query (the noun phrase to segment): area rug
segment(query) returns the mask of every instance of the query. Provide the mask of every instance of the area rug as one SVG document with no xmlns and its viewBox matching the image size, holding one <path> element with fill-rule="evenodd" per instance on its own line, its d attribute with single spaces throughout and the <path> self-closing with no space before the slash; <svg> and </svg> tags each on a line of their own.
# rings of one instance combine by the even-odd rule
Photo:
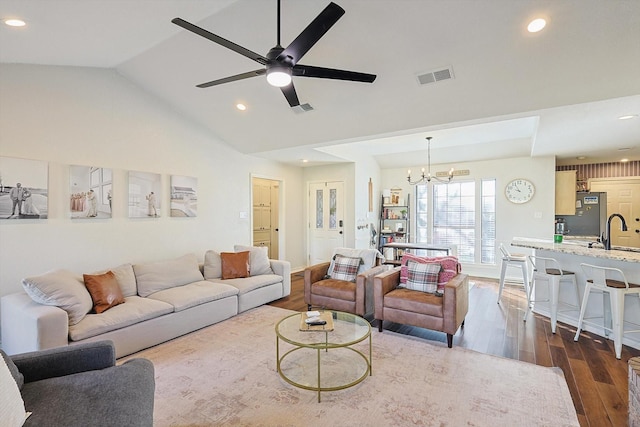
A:
<svg viewBox="0 0 640 427">
<path fill-rule="evenodd" d="M 392 426 L 579 426 L 575 410 L 562 372 L 557 368 L 546 368 L 523 362 L 501 358 L 455 347 L 448 349 L 446 345 L 372 328 L 373 348 L 372 375 L 356 386 L 344 390 L 321 393 L 322 401 L 318 404 L 316 392 L 297 388 L 284 381 L 277 372 L 275 324 L 293 311 L 263 305 L 222 322 L 122 359 L 119 363 L 133 357 L 144 357 L 154 362 L 156 375 L 155 426 Z M 369 352 L 367 344 L 362 349 Z"/>
</svg>

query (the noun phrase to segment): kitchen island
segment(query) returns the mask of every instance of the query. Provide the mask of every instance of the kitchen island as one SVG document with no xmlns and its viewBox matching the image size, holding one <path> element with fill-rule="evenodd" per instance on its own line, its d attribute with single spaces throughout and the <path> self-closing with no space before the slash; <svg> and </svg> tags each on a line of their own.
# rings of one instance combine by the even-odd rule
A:
<svg viewBox="0 0 640 427">
<path fill-rule="evenodd" d="M 532 249 L 536 256 L 554 258 L 559 262 L 563 270 L 571 271 L 575 273 L 581 299 L 584 293 L 586 279 L 580 266 L 581 262 L 599 266 L 618 268 L 624 272 L 628 282 L 640 284 L 640 253 L 637 248 L 628 248 L 614 247 L 610 250 L 604 250 L 601 245 L 592 243 L 593 247 L 589 247 L 589 241 L 566 241 L 562 243 L 555 243 L 550 239 L 514 238 L 510 245 L 516 247 Z M 640 298 L 629 296 L 625 298 L 625 330 L 635 330 L 640 329 Z M 604 295 L 593 292 L 589 298 L 585 319 L 593 317 L 595 322 L 601 322 L 604 312 Z M 567 307 L 560 305 L 557 317 L 559 321 L 576 327 L 579 319 L 579 309 L 568 311 L 564 311 Z M 571 286 L 561 286 L 559 301 L 579 306 L 582 301 L 576 301 L 575 292 Z M 539 282 L 534 289 L 535 294 L 531 299 L 536 300 L 549 299 L 549 286 L 544 282 Z M 629 333 L 624 335 L 623 344 L 640 350 L 640 333 Z M 550 317 L 550 304 L 546 302 L 535 302 L 533 311 L 546 317 Z M 603 328 L 592 325 L 584 324 L 583 329 L 601 336 L 607 336 Z"/>
</svg>

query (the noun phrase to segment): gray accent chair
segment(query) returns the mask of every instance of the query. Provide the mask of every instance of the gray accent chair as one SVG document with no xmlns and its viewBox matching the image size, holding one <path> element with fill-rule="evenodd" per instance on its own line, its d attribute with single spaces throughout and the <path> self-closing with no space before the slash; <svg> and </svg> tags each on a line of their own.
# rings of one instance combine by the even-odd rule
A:
<svg viewBox="0 0 640 427">
<path fill-rule="evenodd" d="M 9 356 L 1 352 L 19 388 L 27 411 L 32 413 L 23 426 L 63 426 L 68 427 L 93 425 L 94 426 L 129 426 L 152 427 L 155 389 L 154 367 L 150 360 L 139 358 L 129 360 L 116 367 L 115 347 L 112 341 L 105 340 Z"/>
</svg>

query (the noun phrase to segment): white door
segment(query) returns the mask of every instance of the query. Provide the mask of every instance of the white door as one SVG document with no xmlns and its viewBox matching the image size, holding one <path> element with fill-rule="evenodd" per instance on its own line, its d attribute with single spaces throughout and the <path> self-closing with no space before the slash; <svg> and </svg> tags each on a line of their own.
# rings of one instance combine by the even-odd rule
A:
<svg viewBox="0 0 640 427">
<path fill-rule="evenodd" d="M 308 266 L 329 261 L 336 247 L 344 247 L 344 182 L 324 182 L 322 183 L 310 183 L 309 188 L 309 231 L 308 235 L 309 247 Z"/>
<path fill-rule="evenodd" d="M 624 217 L 628 228 L 626 232 L 621 231 L 621 224 L 618 218 L 613 219 L 611 225 L 611 243 L 615 246 L 640 247 L 640 179 L 636 178 L 622 178 L 613 180 L 590 180 L 590 191 L 607 192 L 607 216 L 617 212 Z"/>
<path fill-rule="evenodd" d="M 279 194 L 280 186 L 278 181 L 274 181 L 270 187 L 271 203 L 271 216 L 270 220 L 271 224 L 270 243 L 270 257 L 273 259 L 279 259 L 279 230 L 280 232 L 279 223 Z"/>
<path fill-rule="evenodd" d="M 253 246 L 267 246 L 270 259 L 279 259 L 279 193 L 280 185 L 279 181 L 260 178 L 252 178 L 253 198 Z"/>
</svg>

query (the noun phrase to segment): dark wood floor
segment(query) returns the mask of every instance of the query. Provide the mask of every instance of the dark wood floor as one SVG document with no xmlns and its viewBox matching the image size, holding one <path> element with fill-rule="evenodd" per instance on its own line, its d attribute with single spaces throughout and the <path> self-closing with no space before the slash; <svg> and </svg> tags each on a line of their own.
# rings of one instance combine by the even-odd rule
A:
<svg viewBox="0 0 640 427">
<path fill-rule="evenodd" d="M 615 359 L 613 342 L 590 333 L 582 333 L 578 343 L 574 342 L 575 328 L 558 322 L 556 335 L 551 333 L 549 319 L 535 314 L 530 314 L 526 323 L 521 320 L 527 303 L 521 285 L 506 285 L 501 304 L 496 304 L 498 285 L 497 281 L 489 279 L 471 278 L 473 285 L 470 292 L 470 305 L 464 328 L 454 336 L 454 345 L 493 355 L 510 358 L 543 366 L 556 366 L 562 368 L 582 427 L 606 426 L 619 427 L 628 425 L 628 359 L 640 355 L 640 351 L 623 345 L 622 360 Z M 302 273 L 293 273 L 292 278 L 292 290 L 290 296 L 274 302 L 271 305 L 298 311 L 305 311 Z M 395 324 L 384 323 L 384 328 L 420 337 L 425 339 L 446 342 L 446 334 Z"/>
</svg>

